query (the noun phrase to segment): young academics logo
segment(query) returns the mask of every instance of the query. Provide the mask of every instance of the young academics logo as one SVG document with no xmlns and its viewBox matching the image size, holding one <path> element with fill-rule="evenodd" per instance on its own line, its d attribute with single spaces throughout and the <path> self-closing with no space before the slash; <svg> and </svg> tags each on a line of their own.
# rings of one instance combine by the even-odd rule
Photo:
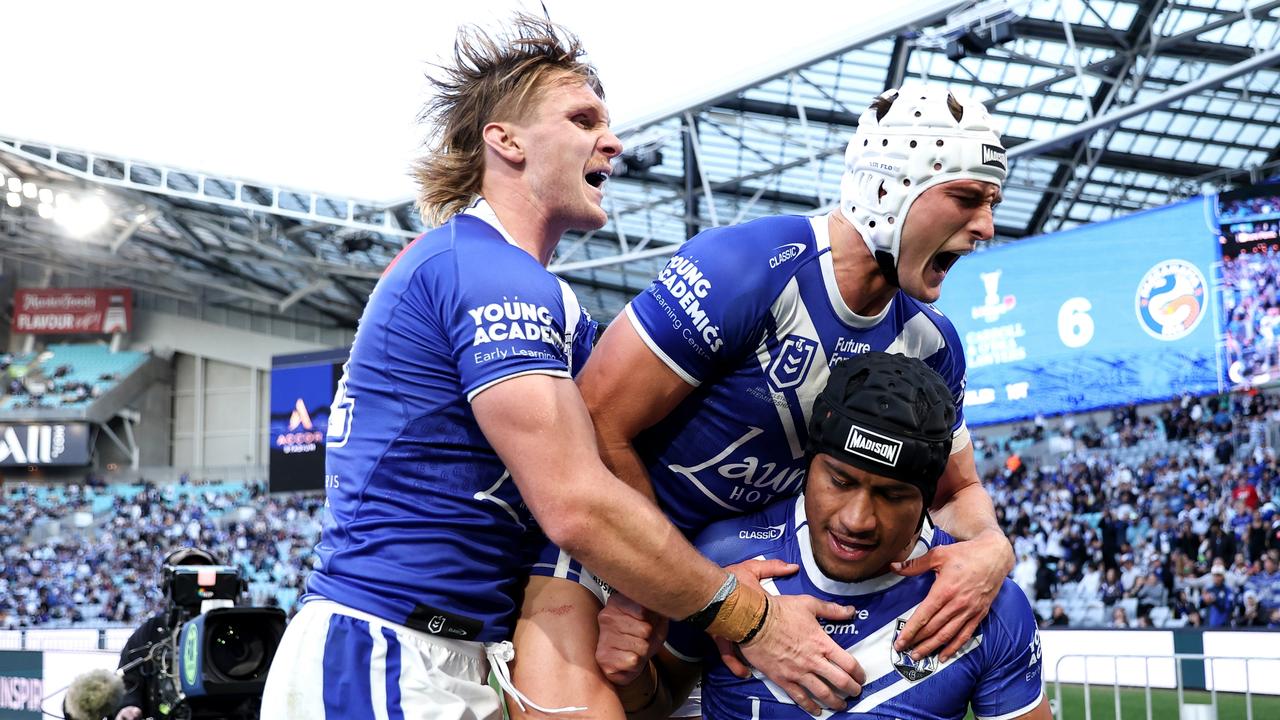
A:
<svg viewBox="0 0 1280 720">
<path fill-rule="evenodd" d="M 1199 268 L 1187 261 L 1179 259 L 1169 259 L 1156 264 L 1144 275 L 1139 283 L 1135 298 L 1135 310 L 1139 324 L 1152 337 L 1164 341 L 1175 341 L 1190 335 L 1197 327 L 1206 313 L 1207 283 Z"/>
<path fill-rule="evenodd" d="M 851 425 L 850 433 L 846 442 L 845 449 L 851 453 L 892 467 L 896 466 L 902 446 L 902 442 L 855 425 Z"/>
</svg>

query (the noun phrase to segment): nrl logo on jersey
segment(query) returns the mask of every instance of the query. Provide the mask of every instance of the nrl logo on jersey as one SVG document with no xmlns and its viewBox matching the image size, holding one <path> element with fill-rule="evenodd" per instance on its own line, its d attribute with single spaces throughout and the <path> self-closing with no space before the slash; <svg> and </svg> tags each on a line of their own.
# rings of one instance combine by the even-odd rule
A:
<svg viewBox="0 0 1280 720">
<path fill-rule="evenodd" d="M 893 636 L 890 642 L 890 659 L 895 669 L 900 676 L 912 682 L 918 681 L 932 674 L 938 669 L 939 664 L 936 654 L 915 661 L 906 653 L 895 650 L 894 645 L 900 633 L 907 623 L 906 618 L 898 618 Z"/>
<path fill-rule="evenodd" d="M 815 356 L 817 344 L 813 340 L 797 335 L 787 335 L 767 371 L 768 380 L 775 390 L 780 391 L 794 387 L 802 383 Z"/>
</svg>

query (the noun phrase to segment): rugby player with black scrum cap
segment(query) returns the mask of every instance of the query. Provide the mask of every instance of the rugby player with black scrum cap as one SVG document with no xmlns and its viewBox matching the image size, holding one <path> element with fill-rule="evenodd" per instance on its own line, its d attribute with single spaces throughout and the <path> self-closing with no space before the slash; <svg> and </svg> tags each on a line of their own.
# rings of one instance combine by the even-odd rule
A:
<svg viewBox="0 0 1280 720">
<path fill-rule="evenodd" d="M 917 659 L 894 648 L 894 640 L 925 599 L 936 578 L 931 573 L 908 578 L 890 571 L 890 565 L 955 542 L 929 521 L 928 509 L 947 461 L 954 410 L 946 383 L 920 360 L 871 351 L 838 365 L 812 407 L 807 446 L 809 469 L 803 495 L 776 503 L 753 515 L 717 522 L 700 534 L 695 545 L 710 558 L 727 566 L 746 561 L 776 563 L 779 570 L 800 571 L 763 581 L 767 591 L 774 594 L 803 593 L 859 609 L 852 621 L 825 623 L 827 633 L 858 660 L 868 676 L 860 694 L 832 717 L 946 719 L 962 718 L 970 707 L 979 720 L 1044 720 L 1052 716 L 1043 690 L 1040 641 L 1035 616 L 1023 593 L 1006 578 L 993 605 L 971 639 L 947 659 L 932 655 Z M 621 696 L 632 718 L 665 718 L 702 674 L 702 710 L 705 718 L 795 719 L 809 717 L 793 697 L 758 673 L 744 675 L 740 662 L 725 661 L 707 636 L 683 623 L 673 624 L 668 640 L 653 662 L 646 659 L 651 631 L 637 605 L 611 601 L 601 615 L 597 657 L 603 669 L 622 682 Z"/>
</svg>

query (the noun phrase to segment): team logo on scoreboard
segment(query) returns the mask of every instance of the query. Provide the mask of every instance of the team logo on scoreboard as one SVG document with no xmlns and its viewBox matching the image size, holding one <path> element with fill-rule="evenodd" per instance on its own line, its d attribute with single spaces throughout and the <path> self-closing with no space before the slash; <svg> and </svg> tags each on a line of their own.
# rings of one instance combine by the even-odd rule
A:
<svg viewBox="0 0 1280 720">
<path fill-rule="evenodd" d="M 1207 282 L 1200 269 L 1190 262 L 1179 259 L 1168 259 L 1157 264 L 1145 273 L 1138 286 L 1135 299 L 1135 310 L 1139 323 L 1148 334 L 1157 339 L 1165 341 L 1174 341 L 1184 338 L 1193 332 L 1206 314 Z"/>
<path fill-rule="evenodd" d="M 998 291 L 999 281 L 1003 270 L 994 271 L 980 274 L 980 278 L 984 286 L 985 293 L 983 305 L 971 307 L 971 315 L 973 319 L 982 319 L 989 323 L 994 322 L 1003 314 L 1013 309 L 1016 305 L 1016 297 L 1011 294 L 1001 297 Z"/>
</svg>

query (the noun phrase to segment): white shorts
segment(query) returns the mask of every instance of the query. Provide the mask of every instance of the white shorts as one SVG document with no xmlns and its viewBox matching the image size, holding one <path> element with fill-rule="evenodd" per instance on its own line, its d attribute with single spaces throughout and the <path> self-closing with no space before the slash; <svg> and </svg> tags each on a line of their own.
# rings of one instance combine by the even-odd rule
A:
<svg viewBox="0 0 1280 720">
<path fill-rule="evenodd" d="M 272 663 L 263 696 L 261 717 L 273 720 L 483 720 L 502 719 L 502 699 L 487 683 L 489 664 L 484 643 L 459 641 L 422 633 L 327 600 L 308 601 L 289 624 Z"/>
</svg>

